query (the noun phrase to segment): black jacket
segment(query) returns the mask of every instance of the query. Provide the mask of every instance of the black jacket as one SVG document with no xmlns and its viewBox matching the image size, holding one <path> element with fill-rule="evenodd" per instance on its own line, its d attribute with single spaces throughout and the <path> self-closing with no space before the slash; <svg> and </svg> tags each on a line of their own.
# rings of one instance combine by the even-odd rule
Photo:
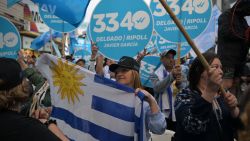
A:
<svg viewBox="0 0 250 141">
<path fill-rule="evenodd" d="M 16 112 L 6 110 L 4 111 L 0 111 L 0 140 L 3 141 L 60 141 L 60 139 L 55 135 L 44 125 L 39 121 L 36 119 L 24 116 Z"/>
<path fill-rule="evenodd" d="M 234 7 L 222 13 L 218 21 L 219 28 L 218 29 L 218 54 L 222 63 L 223 67 L 227 67 L 232 68 L 240 67 L 244 63 L 249 49 L 250 39 L 246 39 L 246 32 L 249 27 L 244 17 L 250 15 L 250 1 L 242 1 L 234 5 Z"/>
<path fill-rule="evenodd" d="M 176 132 L 174 136 L 174 141 L 234 141 L 234 133 L 238 118 L 235 119 L 231 116 L 229 108 L 225 104 L 223 97 L 219 96 L 216 99 L 221 110 L 222 111 L 216 110 L 216 115 L 211 104 L 201 97 L 201 93 L 196 91 L 192 91 L 189 89 L 185 89 L 176 96 L 175 106 L 176 120 L 177 121 Z"/>
</svg>

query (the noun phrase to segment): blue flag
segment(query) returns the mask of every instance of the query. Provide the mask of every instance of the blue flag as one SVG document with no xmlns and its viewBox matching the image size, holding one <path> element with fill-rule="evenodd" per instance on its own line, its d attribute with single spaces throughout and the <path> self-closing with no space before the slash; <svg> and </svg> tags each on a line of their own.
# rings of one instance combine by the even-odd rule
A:
<svg viewBox="0 0 250 141">
<path fill-rule="evenodd" d="M 9 8 L 16 4 L 18 2 L 22 0 L 7 0 L 7 8 Z"/>
<path fill-rule="evenodd" d="M 90 0 L 30 0 L 32 1 L 39 4 L 39 7 L 41 7 L 45 5 L 48 6 L 56 6 L 56 9 L 52 12 L 54 12 L 53 14 L 58 17 L 76 27 L 80 26 L 79 25 L 82 21 L 85 15 Z M 8 8 L 12 6 L 16 3 L 22 0 L 7 0 L 7 4 Z"/>
<path fill-rule="evenodd" d="M 53 40 L 52 42 L 52 46 L 55 51 L 57 57 L 61 58 L 62 56 L 58 48 L 58 47 L 54 42 Z"/>
<path fill-rule="evenodd" d="M 53 14 L 58 17 L 76 27 L 81 23 L 85 15 L 88 5 L 90 1 L 91 0 L 31 0 L 35 3 L 38 3 L 39 5 L 39 7 L 43 7 L 44 5 L 49 6 L 56 6 L 56 9 L 52 12 L 54 12 Z"/>
<path fill-rule="evenodd" d="M 74 49 L 73 45 L 78 43 L 77 38 L 78 38 L 75 34 L 74 32 L 70 32 L 69 34 L 70 40 L 69 53 L 70 54 L 74 54 Z"/>
<path fill-rule="evenodd" d="M 31 44 L 31 48 L 35 50 L 37 50 L 43 47 L 46 43 L 50 41 L 50 32 L 46 32 L 44 33 L 33 40 Z M 62 38 L 62 33 L 57 32 L 53 32 L 52 35 L 52 39 L 59 37 Z"/>
<path fill-rule="evenodd" d="M 61 32 L 53 31 L 52 36 L 52 38 L 62 38 L 63 36 L 63 34 Z"/>
<path fill-rule="evenodd" d="M 48 32 L 46 32 L 36 38 L 32 41 L 30 49 L 31 48 L 35 50 L 37 50 L 44 46 L 48 41 L 49 43 L 50 37 L 50 33 Z"/>
</svg>

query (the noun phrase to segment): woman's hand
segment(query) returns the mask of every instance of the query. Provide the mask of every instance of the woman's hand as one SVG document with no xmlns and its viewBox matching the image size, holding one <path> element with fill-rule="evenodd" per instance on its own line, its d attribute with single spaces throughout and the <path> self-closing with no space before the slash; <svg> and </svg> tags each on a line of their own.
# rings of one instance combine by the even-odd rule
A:
<svg viewBox="0 0 250 141">
<path fill-rule="evenodd" d="M 143 93 L 145 96 L 145 100 L 149 103 L 150 107 L 152 113 L 158 113 L 159 112 L 159 108 L 157 103 L 154 97 L 148 92 L 147 91 L 140 88 L 137 88 L 135 92 L 136 96 L 137 95 L 139 91 Z"/>
<path fill-rule="evenodd" d="M 36 111 L 32 113 L 33 116 L 31 117 L 38 119 L 41 123 L 45 124 L 48 121 L 52 110 L 50 106 L 49 108 L 40 108 L 36 110 Z M 57 126 L 57 125 L 53 123 L 48 125 L 48 129 L 53 133 L 59 138 L 63 141 L 69 141 L 69 140 L 64 134 Z"/>
<path fill-rule="evenodd" d="M 23 71 L 24 70 L 27 68 L 28 68 L 28 66 L 24 60 L 23 52 L 21 51 L 19 51 L 18 54 L 18 56 L 17 60 L 20 65 Z"/>
<path fill-rule="evenodd" d="M 40 108 L 36 110 L 32 113 L 32 117 L 40 120 L 41 122 L 46 121 L 49 119 L 52 109 L 50 108 Z"/>
<path fill-rule="evenodd" d="M 226 104 L 227 104 L 231 111 L 231 115 L 234 117 L 238 117 L 239 115 L 239 111 L 240 113 L 238 106 L 237 108 L 238 103 L 237 99 L 233 94 L 228 91 L 229 92 L 226 92 L 223 96 Z"/>
<path fill-rule="evenodd" d="M 225 101 L 230 109 L 232 109 L 236 107 L 237 107 L 238 103 L 237 99 L 232 93 L 228 92 L 227 92 L 223 95 L 225 100 Z"/>
</svg>

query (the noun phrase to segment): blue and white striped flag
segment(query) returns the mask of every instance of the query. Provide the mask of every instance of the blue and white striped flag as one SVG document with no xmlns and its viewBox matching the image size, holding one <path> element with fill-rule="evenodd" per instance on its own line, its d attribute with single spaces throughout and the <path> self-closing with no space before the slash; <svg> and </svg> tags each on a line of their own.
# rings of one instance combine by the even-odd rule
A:
<svg viewBox="0 0 250 141">
<path fill-rule="evenodd" d="M 43 54 L 37 62 L 37 67 L 42 74 L 48 79 L 50 86 L 53 109 L 52 112 L 52 117 L 56 119 L 59 127 L 66 135 L 69 139 L 76 141 L 136 141 L 142 140 L 146 136 L 142 134 L 145 129 L 144 125 L 143 116 L 142 103 L 139 97 L 134 95 L 134 90 L 123 85 L 117 83 L 109 79 L 104 78 L 94 74 L 90 71 L 48 54 Z"/>
<path fill-rule="evenodd" d="M 30 48 L 34 50 L 38 50 L 44 46 L 45 46 L 46 43 L 50 41 L 50 33 L 49 32 L 45 32 L 43 33 L 39 36 L 34 39 L 31 43 L 31 44 Z"/>
<path fill-rule="evenodd" d="M 34 50 L 38 50 L 43 47 L 46 46 L 44 45 L 50 41 L 50 39 L 51 35 L 49 31 L 43 33 L 42 34 L 34 39 L 31 43 L 31 44 L 30 48 Z M 54 31 L 52 33 L 52 39 L 59 38 L 57 37 L 62 38 L 62 33 L 61 33 Z"/>
</svg>

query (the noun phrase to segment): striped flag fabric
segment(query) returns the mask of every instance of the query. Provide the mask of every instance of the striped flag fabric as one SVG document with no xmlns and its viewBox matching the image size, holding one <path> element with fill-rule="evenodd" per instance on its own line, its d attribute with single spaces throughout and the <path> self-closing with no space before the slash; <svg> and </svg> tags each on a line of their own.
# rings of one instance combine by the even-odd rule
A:
<svg viewBox="0 0 250 141">
<path fill-rule="evenodd" d="M 50 41 L 50 37 L 52 36 L 52 38 L 52 39 L 59 38 L 57 37 L 62 38 L 62 33 L 56 32 L 57 31 L 52 31 L 52 35 L 51 35 L 49 31 L 43 33 L 42 34 L 34 39 L 31 43 L 31 44 L 30 48 L 34 50 L 38 50 L 43 47 L 46 46 L 44 45 Z"/>
<path fill-rule="evenodd" d="M 51 96 L 53 108 L 51 116 L 56 119 L 59 127 L 70 140 L 79 141 L 142 141 L 145 136 L 143 132 L 145 129 L 144 124 L 143 109 L 142 101 L 143 97 L 142 92 L 138 97 L 134 95 L 134 90 L 111 80 L 97 75 L 85 69 L 64 60 L 48 54 L 44 54 L 37 60 L 37 68 L 47 79 L 50 85 Z"/>
</svg>

